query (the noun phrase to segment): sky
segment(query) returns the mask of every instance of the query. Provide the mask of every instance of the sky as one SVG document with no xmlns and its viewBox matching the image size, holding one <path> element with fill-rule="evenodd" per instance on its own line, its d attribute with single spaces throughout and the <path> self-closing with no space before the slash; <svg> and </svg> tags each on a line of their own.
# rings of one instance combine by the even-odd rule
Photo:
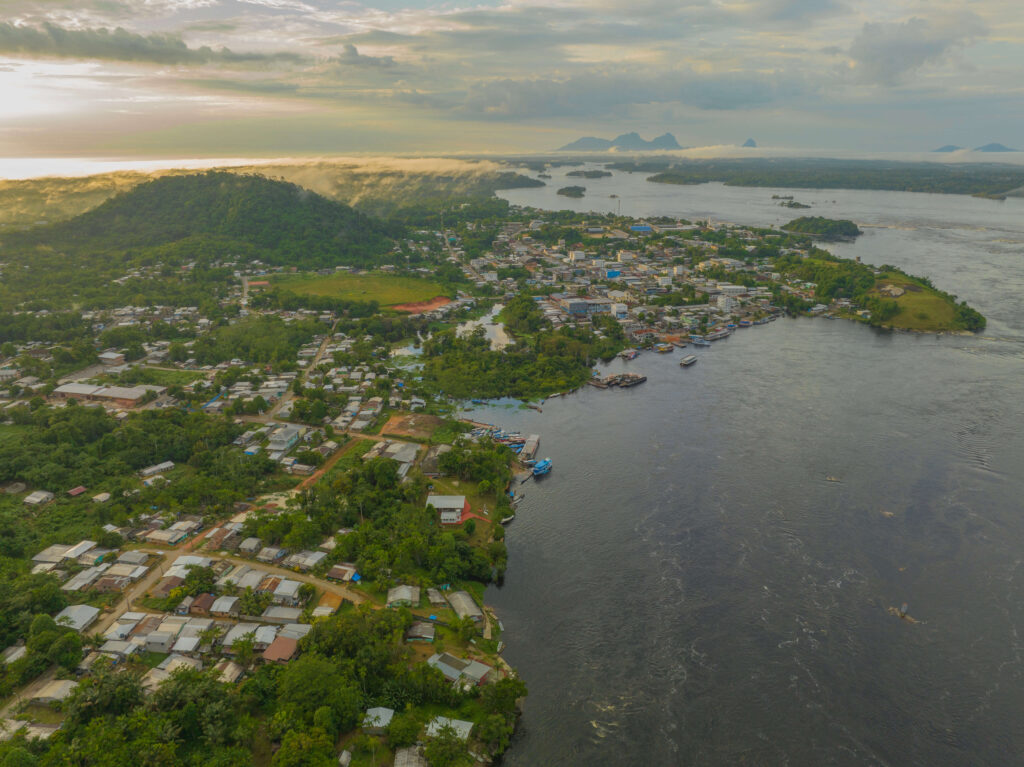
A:
<svg viewBox="0 0 1024 767">
<path fill-rule="evenodd" d="M 459 153 L 548 151 L 586 134 L 607 137 L 634 130 L 648 138 L 669 131 L 685 146 L 736 145 L 753 136 L 761 147 L 858 152 L 922 152 L 947 143 L 971 147 L 995 141 L 1024 150 L 1024 16 L 1017 0 L 443 0 L 0 0 L 0 157 L 269 157 L 355 153 Z"/>
</svg>

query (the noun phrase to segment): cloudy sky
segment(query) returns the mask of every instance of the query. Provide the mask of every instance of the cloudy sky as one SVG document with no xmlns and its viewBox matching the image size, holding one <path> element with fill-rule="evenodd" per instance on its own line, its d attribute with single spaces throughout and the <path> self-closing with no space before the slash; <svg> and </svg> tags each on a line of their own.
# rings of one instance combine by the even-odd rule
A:
<svg viewBox="0 0 1024 767">
<path fill-rule="evenodd" d="M 917 151 L 948 143 L 973 146 L 993 141 L 1024 147 L 1024 13 L 1016 0 L 426 0 L 0 0 L 0 156 L 262 156 L 333 153 L 531 151 L 552 149 L 580 135 L 607 136 L 635 130 L 649 137 L 669 130 L 687 146 L 737 143 L 752 135 L 763 146 L 860 151 Z"/>
</svg>

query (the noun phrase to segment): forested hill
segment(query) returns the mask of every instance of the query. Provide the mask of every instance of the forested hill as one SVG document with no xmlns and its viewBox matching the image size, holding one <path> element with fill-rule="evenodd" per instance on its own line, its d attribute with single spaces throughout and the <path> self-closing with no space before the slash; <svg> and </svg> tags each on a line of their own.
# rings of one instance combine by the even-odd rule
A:
<svg viewBox="0 0 1024 767">
<path fill-rule="evenodd" d="M 372 264 L 390 250 L 391 226 L 293 184 L 257 176 L 213 171 L 189 175 L 162 177 L 111 198 L 93 210 L 54 226 L 5 237 L 5 245 L 14 250 L 42 246 L 76 255 L 133 253 L 159 247 L 163 264 L 221 253 L 257 258 L 267 263 L 312 267 L 340 264 Z"/>
</svg>

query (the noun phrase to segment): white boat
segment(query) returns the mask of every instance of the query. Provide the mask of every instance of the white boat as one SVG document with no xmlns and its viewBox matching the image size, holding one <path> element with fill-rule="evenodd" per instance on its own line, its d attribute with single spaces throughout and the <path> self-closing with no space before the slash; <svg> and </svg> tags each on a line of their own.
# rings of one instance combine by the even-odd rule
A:
<svg viewBox="0 0 1024 767">
<path fill-rule="evenodd" d="M 698 359 L 698 357 L 694 355 L 689 355 L 679 360 L 679 365 L 682 367 L 686 367 L 691 365 L 695 363 Z"/>
</svg>

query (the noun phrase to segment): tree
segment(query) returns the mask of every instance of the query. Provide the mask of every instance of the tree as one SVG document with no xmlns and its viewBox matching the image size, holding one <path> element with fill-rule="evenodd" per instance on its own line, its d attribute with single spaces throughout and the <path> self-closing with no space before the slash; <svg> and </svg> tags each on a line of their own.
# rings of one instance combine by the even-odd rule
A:
<svg viewBox="0 0 1024 767">
<path fill-rule="evenodd" d="M 513 729 L 511 723 L 503 716 L 499 714 L 491 714 L 476 726 L 475 731 L 476 737 L 487 745 L 492 754 L 500 754 L 507 748 Z"/>
<path fill-rule="evenodd" d="M 410 746 L 417 741 L 423 724 L 413 713 L 395 714 L 389 725 L 387 731 L 389 743 L 393 748 L 401 748 Z"/>
<path fill-rule="evenodd" d="M 446 725 L 434 736 L 429 738 L 423 753 L 431 767 L 463 767 L 472 763 L 471 758 L 465 745 L 458 737 L 456 733 L 451 727 Z"/>
<path fill-rule="evenodd" d="M 327 734 L 322 729 L 314 727 L 308 730 L 292 730 L 286 733 L 281 743 L 281 747 L 275 755 L 271 763 L 273 767 L 336 767 L 336 757 L 333 744 Z"/>
<path fill-rule="evenodd" d="M 77 633 L 69 631 L 56 639 L 50 646 L 48 652 L 48 657 L 51 662 L 55 663 L 68 670 L 76 668 L 83 658 L 82 647 L 82 639 Z"/>
</svg>

